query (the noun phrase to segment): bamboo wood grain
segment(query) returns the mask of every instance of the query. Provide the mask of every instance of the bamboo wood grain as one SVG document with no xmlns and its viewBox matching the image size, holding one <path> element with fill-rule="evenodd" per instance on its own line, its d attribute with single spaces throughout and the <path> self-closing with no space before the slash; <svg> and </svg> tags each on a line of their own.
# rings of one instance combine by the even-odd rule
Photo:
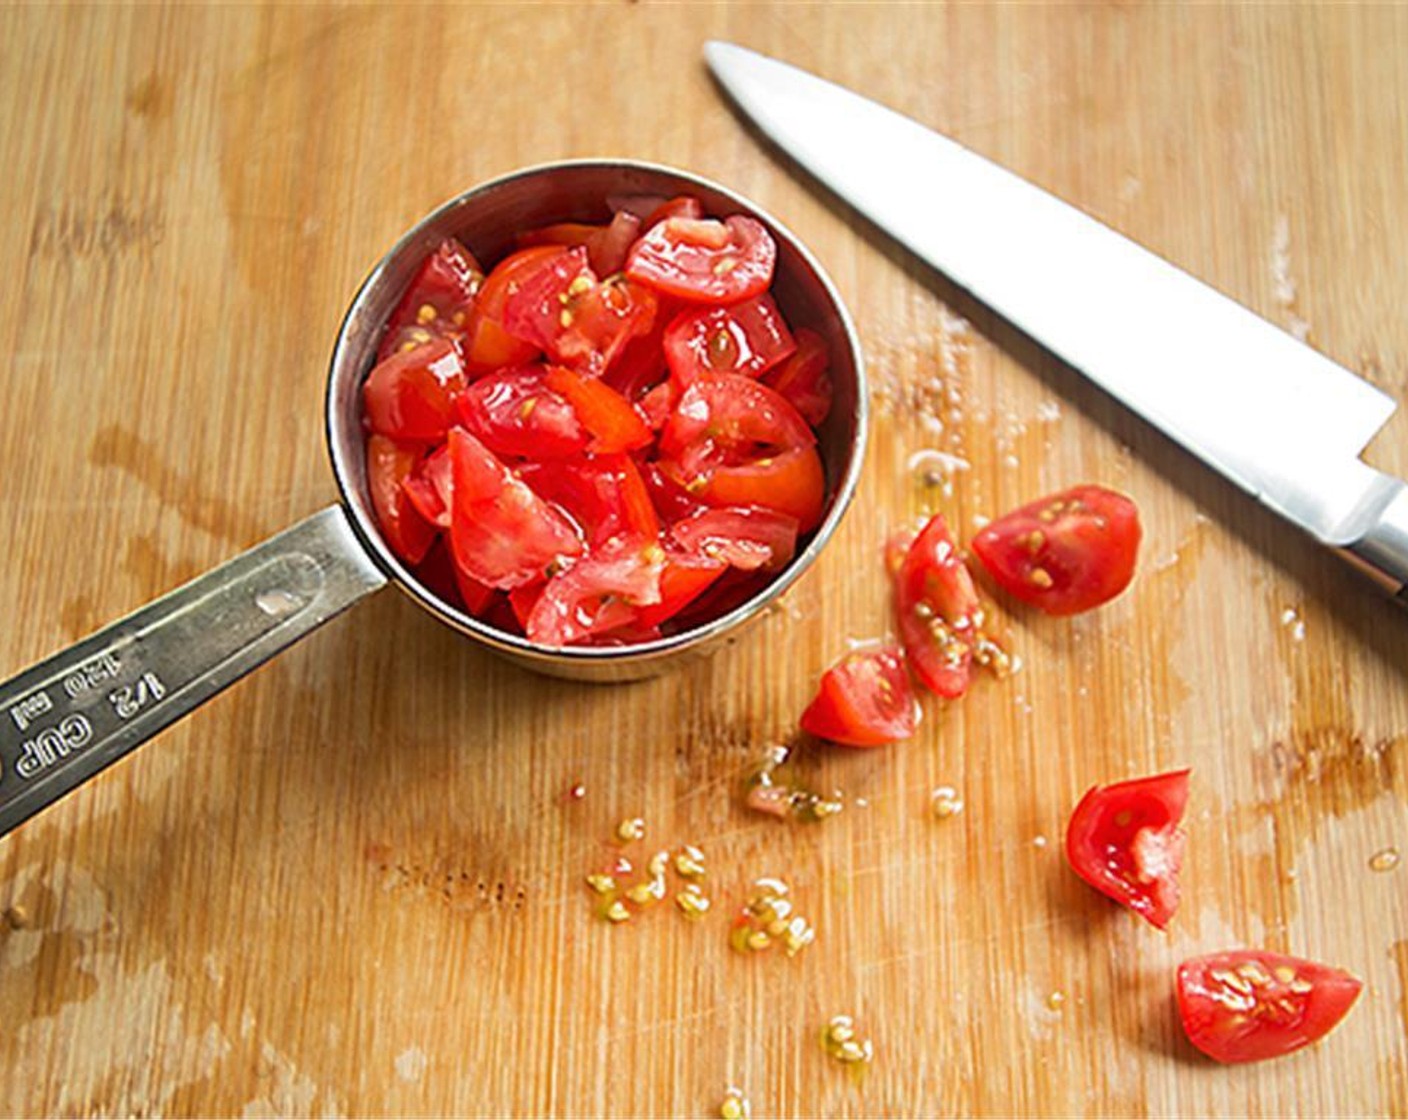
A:
<svg viewBox="0 0 1408 1120">
<path fill-rule="evenodd" d="M 355 285 L 402 229 L 449 195 L 510 168 L 562 157 L 613 154 L 671 162 L 730 184 L 783 218 L 827 264 L 854 313 L 871 365 L 876 416 L 862 493 L 827 556 L 780 610 L 720 657 L 663 679 L 613 689 L 544 681 L 492 660 L 389 591 L 329 627 L 0 843 L 0 1113 L 59 1115 L 713 1115 L 732 1084 L 760 1116 L 1408 1114 L 1408 867 L 1371 871 L 1374 853 L 1408 849 L 1408 618 L 1005 325 L 793 175 L 731 115 L 701 68 L 701 41 L 728 37 L 862 90 L 960 138 L 1165 254 L 1401 398 L 1408 398 L 1408 70 L 1408 14 L 1394 6 L 641 5 L 308 7 L 8 7 L 0 10 L 0 344 L 7 373 L 0 422 L 1 672 L 12 672 L 324 505 L 334 493 L 321 442 L 321 389 L 331 340 Z M 930 701 L 920 735 L 889 751 L 809 751 L 797 767 L 814 789 L 844 791 L 846 811 L 812 828 L 749 814 L 738 791 L 767 744 L 787 741 L 823 667 L 889 623 L 880 549 L 891 528 L 937 508 L 969 536 L 981 518 L 1074 481 L 1104 481 L 1137 497 L 1147 531 L 1137 582 L 1117 603 L 1075 620 L 1038 619 L 998 597 L 993 611 L 1023 667 L 948 707 Z M 1237 945 L 1260 945 L 1342 964 L 1367 981 L 1361 1004 L 1326 1043 L 1280 1063 L 1220 1069 L 1183 1041 L 1172 1003 L 1172 970 L 1183 957 Z M 1104 902 L 1063 867 L 1065 814 L 1091 783 L 1193 766 L 1185 904 L 1164 936 Z M 600 920 L 582 876 L 617 857 L 616 822 L 639 815 L 648 827 L 629 859 L 690 842 L 706 852 L 711 913 L 691 925 L 665 903 L 619 928 Z M 819 937 L 797 958 L 731 952 L 727 925 L 755 878 L 781 875 Z M 857 1080 L 821 1052 L 820 1028 L 840 1013 L 854 1015 L 877 1057 Z M 928 448 L 962 459 L 949 488 L 923 485 L 910 458 Z M 1408 474 L 1404 421 L 1397 416 L 1372 451 L 1376 466 Z M 959 791 L 963 812 L 938 820 L 929 796 L 941 784 Z"/>
</svg>

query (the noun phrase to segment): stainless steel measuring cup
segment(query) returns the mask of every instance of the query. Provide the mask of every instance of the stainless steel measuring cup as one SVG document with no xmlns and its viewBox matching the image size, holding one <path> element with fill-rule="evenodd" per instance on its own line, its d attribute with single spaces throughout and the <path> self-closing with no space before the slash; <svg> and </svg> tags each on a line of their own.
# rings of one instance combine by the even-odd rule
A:
<svg viewBox="0 0 1408 1120">
<path fill-rule="evenodd" d="M 760 209 L 719 185 L 678 170 L 631 161 L 578 161 L 533 167 L 476 187 L 441 206 L 404 235 L 368 276 L 348 309 L 333 351 L 326 393 L 326 438 L 341 500 L 0 685 L 0 835 L 4 834 L 330 618 L 391 581 L 446 624 L 527 668 L 552 675 L 592 681 L 628 680 L 652 675 L 689 656 L 711 652 L 776 599 L 808 568 L 831 537 L 854 491 L 865 447 L 867 402 L 863 364 L 853 326 L 827 275 L 795 237 Z M 549 649 L 490 626 L 431 593 L 392 553 L 381 537 L 368 492 L 360 395 L 386 321 L 420 264 L 446 236 L 457 236 L 481 261 L 495 262 L 511 247 L 515 232 L 555 222 L 606 220 L 612 196 L 695 194 L 711 215 L 750 214 L 769 228 L 779 246 L 774 295 L 789 321 L 819 330 L 829 347 L 836 402 L 818 437 L 828 484 L 825 518 L 807 545 L 768 587 L 738 608 L 691 629 L 634 646 Z"/>
</svg>

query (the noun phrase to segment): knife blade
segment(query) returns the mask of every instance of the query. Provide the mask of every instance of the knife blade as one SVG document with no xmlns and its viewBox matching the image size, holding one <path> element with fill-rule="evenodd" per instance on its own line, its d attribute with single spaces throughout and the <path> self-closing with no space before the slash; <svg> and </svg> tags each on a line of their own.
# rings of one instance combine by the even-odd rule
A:
<svg viewBox="0 0 1408 1120">
<path fill-rule="evenodd" d="M 1362 451 L 1397 407 L 1393 398 L 1198 279 L 1050 193 L 908 117 L 805 71 L 731 43 L 706 43 L 705 58 L 715 78 L 742 112 L 804 169 L 905 246 L 1259 501 L 1366 570 L 1388 591 L 1408 601 L 1408 486 L 1361 461 Z"/>
</svg>

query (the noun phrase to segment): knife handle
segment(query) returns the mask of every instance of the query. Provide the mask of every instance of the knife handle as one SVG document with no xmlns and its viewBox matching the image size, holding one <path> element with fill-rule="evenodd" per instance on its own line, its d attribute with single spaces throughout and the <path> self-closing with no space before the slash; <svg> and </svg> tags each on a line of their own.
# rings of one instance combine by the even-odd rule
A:
<svg viewBox="0 0 1408 1120">
<path fill-rule="evenodd" d="M 1401 603 L 1408 606 L 1408 485 L 1390 475 L 1380 474 L 1378 490 L 1383 496 L 1369 515 L 1369 524 L 1339 550 L 1350 562 L 1363 571 Z"/>
</svg>

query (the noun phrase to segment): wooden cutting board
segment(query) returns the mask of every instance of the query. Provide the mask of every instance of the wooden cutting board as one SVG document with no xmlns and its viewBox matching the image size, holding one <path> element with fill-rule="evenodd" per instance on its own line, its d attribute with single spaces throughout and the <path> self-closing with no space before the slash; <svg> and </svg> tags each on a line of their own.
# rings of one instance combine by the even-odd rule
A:
<svg viewBox="0 0 1408 1120">
<path fill-rule="evenodd" d="M 1400 398 L 1408 397 L 1408 11 L 1398 6 L 606 6 L 5 8 L 0 15 L 0 349 L 8 358 L 0 424 L 1 672 L 10 674 L 334 500 L 319 413 L 327 352 L 355 285 L 400 232 L 441 200 L 508 169 L 561 157 L 618 154 L 675 164 L 727 183 L 782 217 L 824 261 L 854 313 L 870 364 L 875 420 L 859 498 L 822 561 L 765 622 L 716 659 L 640 685 L 596 687 L 543 680 L 495 660 L 389 591 L 345 616 L 0 843 L 0 1113 L 62 1115 L 714 1115 L 734 1085 L 758 1116 L 1408 1114 L 1408 870 L 1386 854 L 1408 849 L 1408 615 L 788 170 L 729 112 L 701 67 L 702 41 L 728 37 L 865 91 L 998 159 L 1203 277 Z M 805 752 L 797 778 L 846 800 L 839 816 L 805 827 L 748 812 L 739 791 L 769 745 L 788 740 L 824 666 L 890 624 L 879 548 L 892 527 L 940 508 L 967 538 L 982 518 L 1080 480 L 1106 482 L 1137 498 L 1147 531 L 1137 580 L 1118 602 L 1075 620 L 1040 619 L 1000 598 L 993 609 L 1023 667 L 948 707 L 931 701 L 916 739 L 888 750 Z M 1172 971 L 1185 956 L 1236 946 L 1269 946 L 1350 968 L 1367 986 L 1350 1018 L 1318 1048 L 1272 1064 L 1221 1069 L 1185 1043 L 1172 1005 Z M 1164 936 L 1089 891 L 1063 864 L 1066 814 L 1089 784 L 1192 766 L 1185 904 Z M 584 875 L 623 853 L 637 866 L 688 843 L 705 852 L 710 913 L 691 924 L 667 901 L 619 927 L 602 920 Z M 763 876 L 782 877 L 818 937 L 796 958 L 731 950 L 729 920 Z M 821 1027 L 851 1014 L 875 1055 L 858 1079 L 822 1052 Z M 1376 466 L 1408 475 L 1401 415 L 1371 450 Z M 948 486 L 927 484 L 911 460 L 926 449 L 955 457 Z M 618 821 L 641 817 L 647 837 L 623 849 L 611 841 Z M 952 786 L 963 811 L 936 817 L 931 793 Z"/>
</svg>

